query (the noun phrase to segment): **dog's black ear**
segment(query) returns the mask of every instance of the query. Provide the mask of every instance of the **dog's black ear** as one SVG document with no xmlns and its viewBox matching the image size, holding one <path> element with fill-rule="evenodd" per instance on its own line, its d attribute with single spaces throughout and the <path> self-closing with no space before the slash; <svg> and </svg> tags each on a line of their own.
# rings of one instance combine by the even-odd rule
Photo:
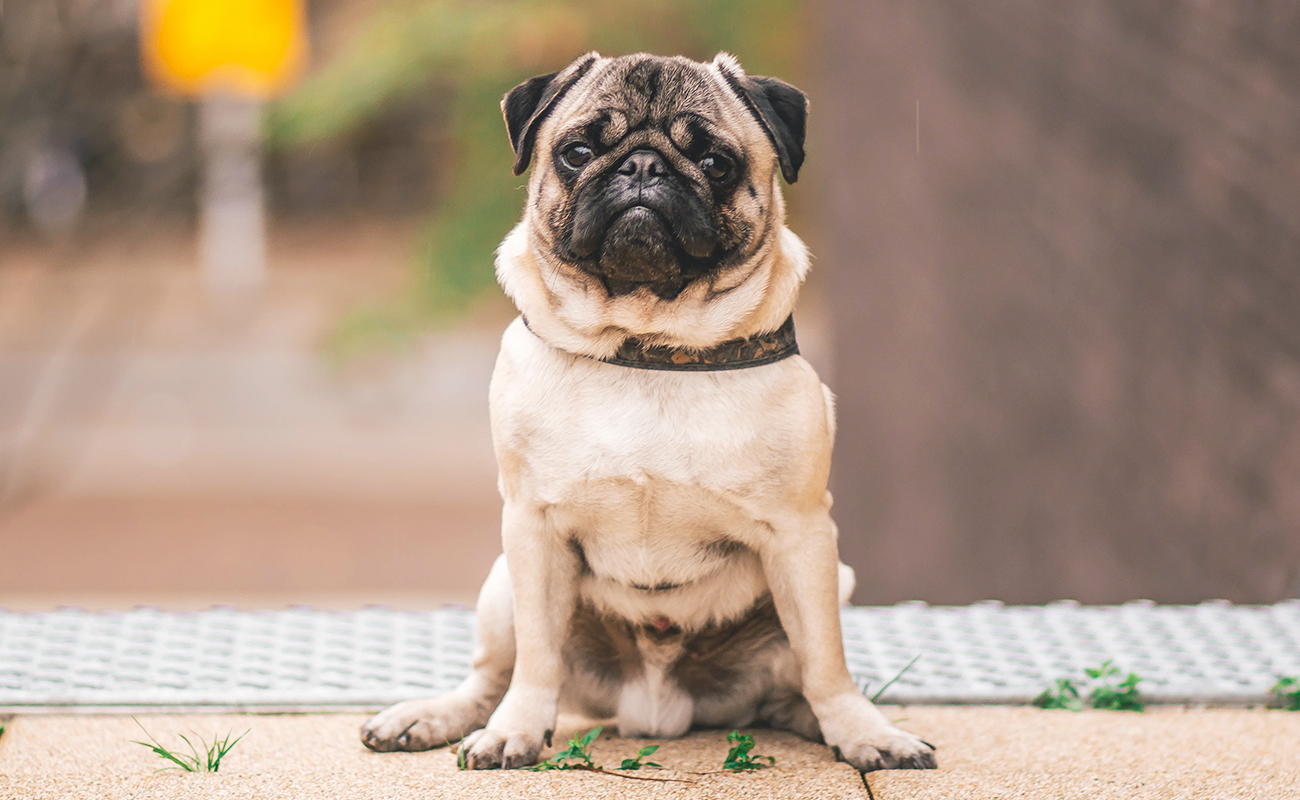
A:
<svg viewBox="0 0 1300 800">
<path fill-rule="evenodd" d="M 759 116 L 775 145 L 782 173 L 787 182 L 792 184 L 796 181 L 805 156 L 804 148 L 808 102 L 805 93 L 793 86 L 777 79 L 752 75 L 748 80 L 750 93 Z"/>
<path fill-rule="evenodd" d="M 518 85 L 505 95 L 500 103 L 515 157 L 513 171 L 515 175 L 522 174 L 530 162 L 537 129 L 541 123 L 567 91 L 584 76 L 599 56 L 595 52 L 584 55 L 559 72 L 534 77 Z"/>
<path fill-rule="evenodd" d="M 764 128 L 776 151 L 783 176 L 788 183 L 795 183 L 805 155 L 804 148 L 808 102 L 806 95 L 796 87 L 774 78 L 746 75 L 733 57 L 720 53 L 714 61 L 729 84 L 750 109 Z"/>
</svg>

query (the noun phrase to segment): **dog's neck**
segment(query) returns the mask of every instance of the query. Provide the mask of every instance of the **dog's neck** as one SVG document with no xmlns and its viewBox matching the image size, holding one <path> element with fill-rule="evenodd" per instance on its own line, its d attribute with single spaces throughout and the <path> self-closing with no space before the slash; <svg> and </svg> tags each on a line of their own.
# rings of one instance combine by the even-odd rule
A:
<svg viewBox="0 0 1300 800">
<path fill-rule="evenodd" d="M 777 330 L 732 340 L 704 349 L 647 345 L 635 337 L 627 338 L 614 355 L 600 360 L 613 365 L 647 370 L 697 372 L 734 370 L 762 366 L 799 354 L 792 315 Z M 531 330 L 528 320 L 524 317 L 524 325 Z"/>
<path fill-rule="evenodd" d="M 611 298 L 597 279 L 551 268 L 534 255 L 526 221 L 509 234 L 498 249 L 496 268 L 499 282 L 527 320 L 531 330 L 544 341 L 561 350 L 602 360 L 612 359 L 633 338 L 642 349 L 665 348 L 697 352 L 779 331 L 792 314 L 798 291 L 810 265 L 807 250 L 800 238 L 784 227 L 772 241 L 770 253 L 744 273 L 728 275 L 711 283 L 701 281 L 688 287 L 676 298 L 668 302 L 645 292 Z"/>
</svg>

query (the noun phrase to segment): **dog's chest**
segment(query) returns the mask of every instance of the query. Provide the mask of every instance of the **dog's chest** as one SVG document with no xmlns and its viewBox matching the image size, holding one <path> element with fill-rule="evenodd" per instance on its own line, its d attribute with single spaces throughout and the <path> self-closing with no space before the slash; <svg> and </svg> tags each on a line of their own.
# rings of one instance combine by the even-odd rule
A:
<svg viewBox="0 0 1300 800">
<path fill-rule="evenodd" d="M 493 429 L 505 495 L 543 506 L 570 524 L 598 528 L 602 539 L 654 539 L 659 546 L 698 549 L 702 542 L 745 537 L 744 526 L 761 523 L 764 510 L 789 498 L 800 471 L 795 467 L 829 445 L 821 387 L 812 370 L 791 360 L 757 368 L 716 372 L 687 372 L 639 370 L 571 357 L 548 348 L 517 322 L 506 334 L 492 387 Z"/>
<path fill-rule="evenodd" d="M 792 451 L 809 447 L 808 431 L 800 431 L 792 397 L 800 388 L 780 379 L 781 363 L 753 369 L 702 373 L 630 369 L 558 354 L 534 339 L 520 342 L 513 327 L 506 335 L 492 388 L 493 433 L 505 480 L 517 479 L 534 500 L 550 504 L 588 501 L 604 507 L 615 500 L 664 514 L 674 506 L 699 506 L 708 496 L 725 502 L 765 491 L 773 481 L 780 482 L 780 461 Z"/>
</svg>

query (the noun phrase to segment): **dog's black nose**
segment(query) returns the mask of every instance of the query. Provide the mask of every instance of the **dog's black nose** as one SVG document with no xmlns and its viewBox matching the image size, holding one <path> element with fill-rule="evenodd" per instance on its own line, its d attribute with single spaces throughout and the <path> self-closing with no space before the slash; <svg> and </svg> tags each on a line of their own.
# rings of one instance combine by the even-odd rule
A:
<svg viewBox="0 0 1300 800">
<path fill-rule="evenodd" d="M 669 171 L 668 166 L 662 155 L 652 150 L 637 150 L 628 155 L 620 165 L 617 170 L 619 174 L 632 177 L 639 183 L 643 183 L 653 178 L 665 176 Z"/>
</svg>

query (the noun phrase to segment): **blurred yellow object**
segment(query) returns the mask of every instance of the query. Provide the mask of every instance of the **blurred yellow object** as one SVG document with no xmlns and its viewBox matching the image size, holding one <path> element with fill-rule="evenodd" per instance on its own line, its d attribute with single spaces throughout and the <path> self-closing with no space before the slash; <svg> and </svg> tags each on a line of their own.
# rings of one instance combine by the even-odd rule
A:
<svg viewBox="0 0 1300 800">
<path fill-rule="evenodd" d="M 287 87 L 305 62 L 307 47 L 301 0 L 142 0 L 141 5 L 141 49 L 146 72 L 155 83 L 165 90 L 187 95 L 201 95 L 215 92 L 265 98 Z"/>
</svg>

